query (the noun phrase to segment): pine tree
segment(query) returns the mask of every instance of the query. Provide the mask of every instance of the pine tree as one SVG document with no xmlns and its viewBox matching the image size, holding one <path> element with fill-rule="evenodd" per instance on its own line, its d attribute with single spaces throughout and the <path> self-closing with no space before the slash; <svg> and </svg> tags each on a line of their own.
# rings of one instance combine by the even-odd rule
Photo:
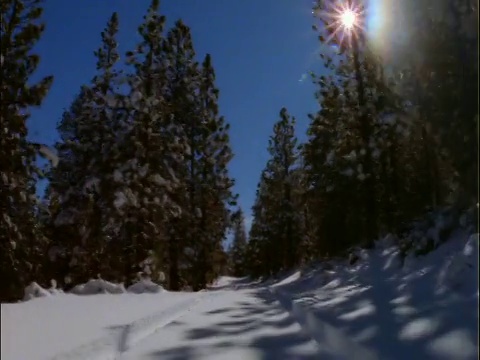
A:
<svg viewBox="0 0 480 360">
<path fill-rule="evenodd" d="M 118 83 L 117 74 L 114 68 L 119 58 L 115 37 L 118 30 L 118 16 L 114 12 L 102 34 L 102 45 L 95 53 L 97 60 L 97 74 L 93 79 L 91 85 L 83 87 L 78 97 L 74 102 L 70 111 L 65 113 L 59 127 L 62 141 L 56 145 L 61 157 L 59 167 L 52 172 L 51 182 L 52 194 L 60 194 L 60 210 L 54 219 L 58 235 L 68 232 L 70 243 L 61 246 L 67 246 L 70 259 L 69 275 L 62 274 L 61 278 L 67 276 L 75 282 L 85 281 L 102 273 L 109 271 L 107 252 L 107 239 L 105 229 L 105 213 L 109 206 L 107 201 L 111 180 L 108 176 L 112 164 L 110 153 L 115 144 L 117 131 L 112 114 L 116 111 L 113 100 Z"/>
<path fill-rule="evenodd" d="M 253 211 L 254 218 L 250 234 L 250 239 L 247 249 L 247 261 L 252 275 L 269 275 L 284 269 L 289 269 L 298 264 L 303 257 L 300 251 L 303 242 L 301 208 L 296 208 L 297 203 L 294 199 L 300 195 L 296 191 L 301 179 L 296 175 L 299 168 L 299 153 L 294 129 L 295 121 L 288 113 L 286 108 L 282 108 L 280 112 L 280 120 L 274 126 L 268 149 L 271 157 L 262 173 L 261 179 L 257 191 L 257 196 Z"/>
<path fill-rule="evenodd" d="M 201 66 L 200 74 L 198 100 L 198 112 L 200 116 L 195 127 L 198 133 L 198 137 L 195 148 L 198 161 L 197 170 L 192 172 L 194 183 L 198 192 L 198 204 L 195 210 L 199 215 L 197 236 L 193 239 L 200 246 L 197 264 L 193 269 L 201 275 L 198 285 L 201 289 L 219 275 L 220 266 L 215 259 L 222 261 L 224 254 L 222 245 L 230 220 L 230 207 L 236 205 L 236 197 L 232 191 L 234 182 L 229 174 L 228 167 L 229 163 L 234 156 L 230 146 L 229 133 L 230 126 L 219 113 L 218 104 L 219 91 L 215 85 L 215 73 L 212 65 L 211 56 L 207 54 Z"/>
<path fill-rule="evenodd" d="M 189 28 L 181 21 L 177 21 L 174 26 L 167 34 L 164 46 L 166 58 L 166 86 L 164 95 L 168 110 L 167 128 L 170 134 L 176 137 L 175 152 L 168 154 L 167 163 L 174 173 L 179 184 L 171 194 L 180 211 L 180 215 L 169 219 L 168 226 L 170 230 L 167 239 L 166 261 L 169 267 L 169 285 L 171 289 L 178 290 L 184 284 L 192 281 L 184 278 L 190 276 L 179 268 L 187 269 L 191 267 L 192 260 L 189 256 L 195 254 L 192 246 L 195 232 L 198 228 L 198 218 L 196 208 L 197 197 L 196 180 L 196 171 L 198 160 L 198 150 L 196 144 L 198 140 L 196 107 L 194 95 L 198 88 L 198 64 L 194 61 L 195 53 Z"/>
<path fill-rule="evenodd" d="M 322 109 L 316 115 L 310 115 L 311 121 L 307 134 L 309 138 L 303 149 L 303 154 L 308 187 L 308 199 L 307 206 L 310 210 L 310 216 L 314 219 L 311 223 L 317 257 L 335 253 L 342 243 L 348 243 L 348 234 L 344 233 L 347 228 L 344 223 L 346 219 L 343 207 L 347 200 L 350 204 L 356 197 L 357 187 L 350 175 L 353 170 L 349 160 L 356 160 L 354 156 L 357 143 L 352 135 L 351 117 L 348 111 L 348 98 L 341 93 L 340 85 L 336 83 L 333 77 L 322 76 L 315 80 L 319 88 L 316 95 Z M 345 154 L 348 160 L 342 158 Z M 331 242 L 334 237 L 336 242 Z"/>
<path fill-rule="evenodd" d="M 128 77 L 129 93 L 123 101 L 125 109 L 124 129 L 120 142 L 121 149 L 116 158 L 117 167 L 114 172 L 115 190 L 114 198 L 115 215 L 123 218 L 122 226 L 117 227 L 116 236 L 122 245 L 122 256 L 125 282 L 134 281 L 136 275 L 141 269 L 141 263 L 156 251 L 156 268 L 166 265 L 163 254 L 169 231 L 167 220 L 178 218 L 180 209 L 176 204 L 173 192 L 178 183 L 175 165 L 181 159 L 182 135 L 177 132 L 178 127 L 172 121 L 172 116 L 166 96 L 168 79 L 166 73 L 168 63 L 163 34 L 165 19 L 159 12 L 159 1 L 153 0 L 139 29 L 141 40 L 135 50 L 127 53 L 127 63 L 133 67 L 133 73 Z"/>
<path fill-rule="evenodd" d="M 349 91 L 346 95 L 350 95 L 348 108 L 350 115 L 354 117 L 356 121 L 355 127 L 358 133 L 358 138 L 361 142 L 362 152 L 361 160 L 362 172 L 365 176 L 362 182 L 362 190 L 358 193 L 363 197 L 364 209 L 364 228 L 362 232 L 364 240 L 371 245 L 377 233 L 377 219 L 376 188 L 374 168 L 374 162 L 372 158 L 372 145 L 374 129 L 373 127 L 374 117 L 370 111 L 369 95 L 366 90 L 365 76 L 369 71 L 369 62 L 371 62 L 365 42 L 365 35 L 362 30 L 354 30 L 350 31 L 342 28 L 336 17 L 341 9 L 337 2 L 328 0 L 316 0 L 314 7 L 314 12 L 322 25 L 320 32 L 319 40 L 328 47 L 333 45 L 339 47 L 339 54 L 344 58 L 345 64 L 341 60 L 335 75 L 344 77 Z M 355 2 L 356 11 L 363 14 L 363 3 Z M 357 17 L 358 28 L 363 29 L 363 15 Z M 352 1 L 347 1 L 345 6 L 352 7 Z"/>
<path fill-rule="evenodd" d="M 478 4 L 470 0 L 443 0 L 445 1 L 405 2 L 412 16 L 412 32 L 416 35 L 408 40 L 422 56 L 421 60 L 412 60 L 404 65 L 404 73 L 408 75 L 403 78 L 404 88 L 409 88 L 407 95 L 415 108 L 424 125 L 424 155 L 433 178 L 438 174 L 438 149 L 451 159 L 454 170 L 456 186 L 456 202 L 463 206 L 473 203 L 478 196 L 478 143 L 477 139 L 478 123 Z M 436 185 L 437 193 L 441 185 Z"/>
<path fill-rule="evenodd" d="M 48 176 L 49 184 L 46 190 L 46 196 L 48 200 L 50 217 L 49 222 L 49 251 L 55 254 L 51 256 L 52 261 L 53 277 L 59 281 L 59 285 L 64 285 L 65 280 L 68 283 L 72 276 L 70 266 L 74 264 L 76 260 L 71 263 L 73 248 L 80 243 L 78 228 L 70 222 L 75 222 L 73 215 L 76 211 L 80 194 L 75 191 L 85 173 L 81 170 L 81 159 L 76 150 L 79 140 L 77 128 L 77 120 L 80 116 L 85 102 L 85 94 L 82 90 L 72 103 L 69 109 L 64 112 L 57 128 L 60 136 L 60 141 L 55 144 L 59 160 L 58 165 L 50 170 Z"/>
<path fill-rule="evenodd" d="M 39 106 L 50 88 L 53 78 L 49 76 L 42 79 L 35 84 L 30 84 L 29 80 L 39 64 L 40 59 L 38 55 L 32 53 L 32 49 L 44 30 L 44 26 L 40 21 L 43 11 L 40 0 L 7 0 L 1 2 L 0 9 L 1 26 L 0 43 L 1 83 L 0 94 L 0 126 L 2 133 L 0 140 L 0 156 L 2 160 L 0 167 L 1 183 L 0 200 L 2 216 L 0 220 L 0 264 L 1 268 L 0 289 L 0 301 L 19 299 L 23 286 L 37 270 L 34 263 L 43 250 L 42 239 L 35 216 L 36 199 L 35 188 L 35 177 L 38 170 L 35 165 L 35 147 L 27 141 L 27 131 L 26 122 L 29 116 L 29 109 L 33 106 Z"/>
<path fill-rule="evenodd" d="M 245 266 L 246 253 L 247 241 L 247 237 L 245 225 L 245 220 L 244 215 L 241 209 L 234 215 L 233 224 L 233 238 L 232 247 L 230 251 L 230 254 L 232 261 L 233 272 L 234 276 L 244 276 L 246 271 Z"/>
<path fill-rule="evenodd" d="M 318 221 L 308 223 L 316 239 L 319 256 L 341 253 L 360 242 L 370 246 L 378 233 L 395 232 L 401 224 L 424 212 L 427 205 L 437 207 L 445 202 L 446 196 L 451 190 L 450 162 L 448 154 L 434 150 L 440 145 L 425 120 L 429 116 L 435 119 L 428 102 L 414 94 L 420 94 L 411 80 L 417 78 L 411 71 L 403 70 L 401 78 L 396 77 L 395 70 L 387 72 L 384 63 L 365 46 L 362 31 L 358 29 L 350 33 L 334 24 L 336 7 L 335 2 L 318 0 L 314 9 L 322 24 L 320 41 L 326 45 L 338 46 L 341 50 L 331 58 L 325 53 L 321 54 L 325 67 L 331 75 L 315 78 L 318 88 L 317 96 L 321 110 L 311 118 L 308 141 L 304 148 L 305 166 L 309 196 L 306 205 L 310 215 Z"/>
<path fill-rule="evenodd" d="M 286 108 L 282 108 L 280 112 L 280 119 L 274 126 L 273 135 L 270 140 L 269 147 L 271 159 L 267 164 L 265 176 L 271 187 L 272 195 L 278 199 L 277 219 L 279 226 L 276 227 L 280 231 L 278 240 L 281 241 L 282 254 L 281 255 L 282 267 L 287 268 L 292 268 L 299 260 L 298 247 L 301 242 L 301 236 L 299 233 L 299 222 L 298 213 L 295 208 L 294 203 L 295 190 L 294 177 L 294 172 L 298 166 L 298 162 L 299 156 L 297 146 L 297 139 L 295 135 L 295 118 L 289 116 Z"/>
<path fill-rule="evenodd" d="M 269 251 L 275 244 L 271 245 L 270 240 L 273 238 L 275 229 L 271 226 L 271 208 L 267 206 L 268 200 L 268 188 L 265 179 L 265 170 L 263 170 L 260 177 L 260 180 L 257 186 L 255 202 L 252 208 L 253 219 L 251 228 L 248 236 L 249 240 L 247 246 L 245 260 L 245 266 L 249 275 L 254 277 L 267 276 L 273 274 L 276 260 Z"/>
</svg>

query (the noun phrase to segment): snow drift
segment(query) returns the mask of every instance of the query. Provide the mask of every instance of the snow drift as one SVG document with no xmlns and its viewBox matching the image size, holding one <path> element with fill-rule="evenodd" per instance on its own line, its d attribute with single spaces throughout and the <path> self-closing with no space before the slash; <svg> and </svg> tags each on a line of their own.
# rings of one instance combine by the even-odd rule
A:
<svg viewBox="0 0 480 360">
<path fill-rule="evenodd" d="M 91 279 L 86 283 L 77 285 L 70 290 L 69 294 L 80 295 L 114 294 L 122 294 L 127 293 L 142 294 L 147 293 L 154 294 L 167 291 L 160 285 L 155 283 L 146 277 L 129 286 L 126 290 L 123 284 L 117 284 L 101 279 Z M 52 280 L 52 287 L 49 289 L 42 288 L 38 283 L 33 282 L 25 288 L 24 295 L 24 302 L 35 298 L 41 298 L 64 293 L 62 290 L 56 289 L 56 285 L 54 280 Z"/>
</svg>

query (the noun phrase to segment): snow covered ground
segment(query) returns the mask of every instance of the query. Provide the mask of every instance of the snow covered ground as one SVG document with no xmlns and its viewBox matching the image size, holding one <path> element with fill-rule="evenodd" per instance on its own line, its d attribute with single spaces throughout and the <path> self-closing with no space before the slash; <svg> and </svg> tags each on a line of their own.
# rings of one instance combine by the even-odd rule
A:
<svg viewBox="0 0 480 360">
<path fill-rule="evenodd" d="M 351 340 L 374 353 L 374 358 L 386 359 L 478 359 L 478 234 L 472 235 L 459 231 L 454 233 L 451 240 L 425 256 L 417 258 L 410 256 L 405 259 L 405 265 L 401 267 L 398 249 L 381 242 L 374 251 L 359 251 L 360 260 L 351 267 L 346 261 L 333 262 L 302 273 L 294 272 L 272 286 L 272 290 L 280 296 L 294 312 L 312 322 L 311 326 L 316 335 L 332 353 L 336 353 L 343 358 L 353 358 L 357 352 L 345 345 Z"/>
<path fill-rule="evenodd" d="M 1 305 L 1 359 L 30 360 L 51 359 L 60 354 L 65 354 L 64 358 L 91 359 L 84 354 L 101 353 L 105 356 L 116 353 L 121 338 L 126 329 L 136 327 L 136 332 L 154 331 L 155 327 L 187 310 L 198 299 L 198 294 L 188 293 L 174 293 L 165 292 L 157 294 L 106 294 L 83 296 L 65 294 L 35 299 L 22 303 Z"/>
<path fill-rule="evenodd" d="M 17 304 L 2 304 L 1 330 L 1 358 L 6 360 L 89 359 L 161 359 L 170 360 L 193 359 L 366 359 L 450 359 L 455 360 L 474 359 L 478 358 L 478 236 L 460 232 L 453 234 L 454 239 L 422 258 L 407 257 L 402 268 L 398 250 L 384 241 L 371 251 L 358 250 L 359 259 L 353 266 L 344 261 L 335 261 L 288 274 L 275 280 L 262 283 L 223 277 L 209 290 L 200 293 L 108 294 L 82 296 L 62 294 L 40 298 Z"/>
</svg>

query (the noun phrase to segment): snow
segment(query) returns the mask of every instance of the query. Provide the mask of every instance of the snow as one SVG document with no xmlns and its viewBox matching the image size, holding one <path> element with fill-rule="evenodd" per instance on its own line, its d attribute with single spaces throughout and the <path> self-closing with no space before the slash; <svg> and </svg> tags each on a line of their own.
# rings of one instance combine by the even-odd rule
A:
<svg viewBox="0 0 480 360">
<path fill-rule="evenodd" d="M 99 187 L 100 183 L 100 179 L 96 177 L 90 177 L 92 178 L 88 178 L 84 185 L 83 190 L 85 192 L 89 191 L 90 190 L 94 190 L 98 192 Z"/>
<path fill-rule="evenodd" d="M 38 150 L 41 155 L 45 158 L 50 161 L 53 167 L 55 167 L 57 166 L 59 162 L 59 158 L 53 149 L 52 149 L 45 145 L 40 145 Z"/>
<path fill-rule="evenodd" d="M 219 283 L 216 288 L 208 292 L 210 296 L 199 303 L 194 312 L 178 319 L 144 341 L 137 346 L 126 351 L 123 355 L 122 360 L 144 359 L 194 359 L 217 360 L 230 359 L 234 360 L 255 359 L 316 359 L 318 355 L 318 345 L 304 332 L 302 328 L 280 304 L 271 293 L 265 290 L 257 290 L 247 287 L 242 289 L 242 284 L 236 281 L 223 281 L 224 290 Z"/>
<path fill-rule="evenodd" d="M 118 209 L 120 209 L 128 202 L 127 198 L 123 192 L 119 191 L 115 193 L 115 195 L 114 206 Z"/>
<path fill-rule="evenodd" d="M 50 296 L 51 294 L 48 290 L 44 289 L 39 285 L 35 282 L 32 282 L 30 285 L 25 288 L 24 295 L 24 299 L 25 301 L 30 300 L 34 298 L 45 297 Z"/>
<path fill-rule="evenodd" d="M 352 150 L 351 153 L 347 154 L 348 155 L 343 156 L 344 159 L 350 161 L 355 161 L 357 157 L 357 155 L 355 151 L 356 150 Z"/>
<path fill-rule="evenodd" d="M 165 291 L 161 286 L 155 283 L 148 279 L 142 279 L 142 280 L 136 283 L 131 285 L 127 290 L 129 292 L 138 294 L 149 293 L 157 293 Z"/>
<path fill-rule="evenodd" d="M 478 245 L 478 235 L 471 235 L 462 251 L 455 254 L 449 259 L 440 271 L 437 282 L 437 291 L 440 293 L 450 291 L 454 291 L 459 292 L 468 291 L 468 284 L 475 282 L 478 283 L 478 256 L 479 252 Z"/>
<path fill-rule="evenodd" d="M 9 360 L 86 359 L 211 359 L 397 359 L 454 359 L 463 360 L 476 359 L 478 355 L 478 235 L 465 228 L 460 228 L 452 232 L 449 240 L 440 244 L 436 250 L 419 257 L 414 257 L 415 247 L 405 260 L 396 246 L 402 237 L 389 235 L 378 241 L 373 250 L 351 249 L 358 260 L 351 266 L 347 260 L 333 260 L 289 272 L 262 282 L 245 278 L 221 277 L 207 291 L 170 293 L 146 278 L 127 289 L 100 279 L 92 280 L 78 288 L 82 294 L 97 294 L 85 296 L 60 293 L 54 286 L 48 291 L 33 283 L 25 290 L 31 300 L 15 304 L 2 304 L 1 358 Z M 449 224 L 448 216 L 431 224 L 432 229 Z"/>
<path fill-rule="evenodd" d="M 335 161 L 335 153 L 334 151 L 330 151 L 327 155 L 325 164 L 328 165 L 333 165 L 333 164 Z"/>
<path fill-rule="evenodd" d="M 152 176 L 152 181 L 156 184 L 160 186 L 164 186 L 168 185 L 168 181 L 165 180 L 161 175 L 157 174 L 156 174 Z"/>
<path fill-rule="evenodd" d="M 312 316 L 320 332 L 325 332 L 327 327 L 334 327 L 329 330 L 340 341 L 346 344 L 353 339 L 369 357 L 383 359 L 476 359 L 478 355 L 477 329 L 478 317 L 478 235 L 456 230 L 450 239 L 436 250 L 422 257 L 409 256 L 408 266 L 402 267 L 399 250 L 394 246 L 395 240 L 390 235 L 378 243 L 375 250 L 363 253 L 360 260 L 350 267 L 346 261 L 331 261 L 331 272 L 317 268 L 305 274 L 297 280 L 273 286 L 274 291 L 286 297 L 308 317 Z M 336 349 L 338 358 L 353 358 L 354 352 L 348 353 L 348 346 L 344 345 L 341 349 Z M 314 334 L 315 326 L 310 325 Z"/>
<path fill-rule="evenodd" d="M 94 359 L 97 353 L 102 352 L 106 360 L 108 351 L 115 356 L 118 332 L 126 326 L 137 329 L 138 335 L 161 325 L 173 315 L 186 311 L 199 295 L 194 293 L 175 293 L 163 292 L 155 294 L 132 294 L 80 296 L 65 294 L 40 298 L 18 304 L 1 304 L 1 358 L 7 360 L 42 360 L 51 359 L 58 355 L 62 355 L 57 359 Z"/>
<path fill-rule="evenodd" d="M 366 175 L 362 173 L 361 173 L 357 175 L 357 179 L 360 181 L 364 181 L 366 179 Z"/>
<path fill-rule="evenodd" d="M 350 177 L 354 175 L 354 170 L 352 168 L 348 168 L 346 169 L 342 171 L 341 170 L 341 174 L 346 176 L 349 177 Z"/>
<path fill-rule="evenodd" d="M 114 177 L 114 181 L 118 183 L 122 183 L 124 181 L 122 172 L 120 170 L 116 169 L 114 172 L 113 177 Z"/>
<path fill-rule="evenodd" d="M 127 292 L 123 286 L 123 285 L 116 284 L 100 279 L 92 279 L 87 282 L 88 283 L 76 285 L 71 291 L 72 294 L 81 295 L 107 294 L 119 294 Z"/>
</svg>

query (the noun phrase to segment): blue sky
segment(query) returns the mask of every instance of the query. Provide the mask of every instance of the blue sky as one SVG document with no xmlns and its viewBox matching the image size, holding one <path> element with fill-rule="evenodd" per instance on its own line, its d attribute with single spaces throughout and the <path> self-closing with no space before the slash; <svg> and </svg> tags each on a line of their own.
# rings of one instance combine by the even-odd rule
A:
<svg viewBox="0 0 480 360">
<path fill-rule="evenodd" d="M 191 28 L 196 52 L 200 59 L 207 53 L 212 54 L 220 95 L 220 111 L 231 125 L 230 137 L 235 155 L 230 167 L 232 176 L 236 179 L 236 190 L 240 195 L 240 204 L 246 213 L 248 223 L 260 173 L 268 158 L 266 147 L 274 123 L 282 106 L 286 106 L 296 118 L 299 138 L 303 140 L 308 123 L 307 114 L 318 109 L 314 97 L 314 89 L 309 79 L 299 81 L 305 73 L 311 70 L 321 71 L 321 65 L 317 56 L 319 44 L 312 29 L 311 0 L 162 0 L 161 13 L 167 16 L 167 27 L 180 18 Z M 30 139 L 52 145 L 57 139 L 56 125 L 64 109 L 68 107 L 82 84 L 88 83 L 95 71 L 95 60 L 92 52 L 100 45 L 100 34 L 113 11 L 118 11 L 120 22 L 119 43 L 121 54 L 134 47 L 138 40 L 136 30 L 150 2 L 143 0 L 87 0 L 74 2 L 62 0 L 45 0 L 44 15 L 47 30 L 35 49 L 42 59 L 35 78 L 50 74 L 55 76 L 53 87 L 40 109 L 33 111 L 29 124 Z"/>
</svg>

